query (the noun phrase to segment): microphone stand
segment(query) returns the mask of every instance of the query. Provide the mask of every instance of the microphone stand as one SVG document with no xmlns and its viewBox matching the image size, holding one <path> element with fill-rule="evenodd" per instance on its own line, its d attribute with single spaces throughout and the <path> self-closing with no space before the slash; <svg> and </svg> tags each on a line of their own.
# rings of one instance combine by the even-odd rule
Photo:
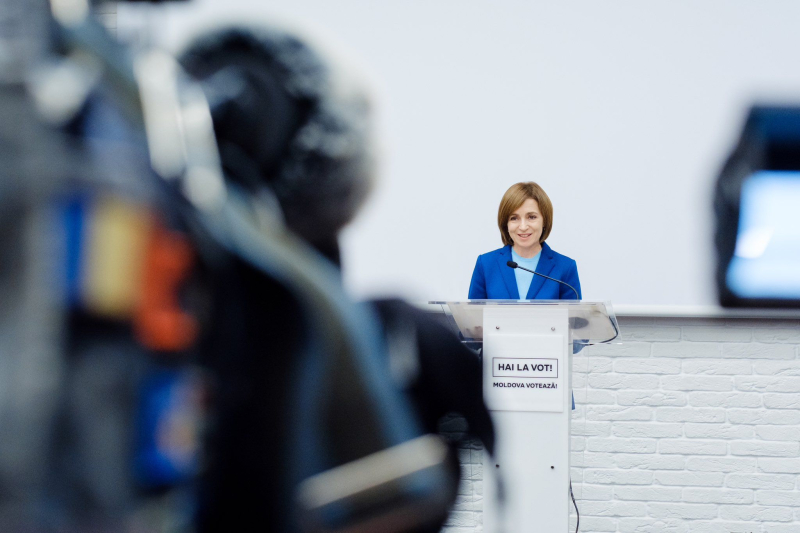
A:
<svg viewBox="0 0 800 533">
<path fill-rule="evenodd" d="M 576 289 L 572 286 L 562 281 L 520 266 L 516 262 L 512 261 L 508 261 L 507 264 L 510 268 L 515 269 L 519 268 L 520 269 L 545 278 L 569 287 L 575 294 L 577 301 L 581 299 Z"/>
</svg>

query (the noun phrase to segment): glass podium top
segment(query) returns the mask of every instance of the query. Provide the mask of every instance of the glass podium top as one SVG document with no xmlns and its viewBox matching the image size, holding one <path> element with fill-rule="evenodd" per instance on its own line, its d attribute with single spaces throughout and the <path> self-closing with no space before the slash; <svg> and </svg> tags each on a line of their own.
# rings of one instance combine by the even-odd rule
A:
<svg viewBox="0 0 800 533">
<path fill-rule="evenodd" d="M 618 336 L 619 330 L 617 321 L 610 303 L 569 300 L 468 300 L 466 301 L 432 301 L 428 304 L 440 306 L 452 327 L 461 334 L 464 342 L 481 342 L 483 338 L 483 311 L 489 307 L 510 307 L 519 306 L 540 308 L 557 307 L 568 311 L 570 328 L 574 344 L 595 344 L 613 341 Z"/>
</svg>

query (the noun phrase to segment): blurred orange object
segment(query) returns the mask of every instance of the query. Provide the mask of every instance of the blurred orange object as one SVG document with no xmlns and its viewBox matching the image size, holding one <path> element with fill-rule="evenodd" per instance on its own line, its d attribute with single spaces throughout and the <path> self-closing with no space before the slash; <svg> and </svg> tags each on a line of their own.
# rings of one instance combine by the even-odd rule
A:
<svg viewBox="0 0 800 533">
<path fill-rule="evenodd" d="M 195 256 L 193 250 L 186 237 L 178 232 L 167 229 L 158 222 L 153 227 L 145 253 L 139 302 L 133 320 L 136 337 L 145 347 L 158 351 L 178 351 L 188 349 L 195 341 L 198 334 L 198 325 L 196 319 L 182 309 L 179 297 L 181 288 L 190 275 Z"/>
</svg>

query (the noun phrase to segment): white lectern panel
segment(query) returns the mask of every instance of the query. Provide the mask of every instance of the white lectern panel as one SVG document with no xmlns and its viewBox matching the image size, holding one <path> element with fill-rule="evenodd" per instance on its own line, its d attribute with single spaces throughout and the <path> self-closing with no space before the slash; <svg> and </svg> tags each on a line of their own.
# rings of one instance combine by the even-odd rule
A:
<svg viewBox="0 0 800 533">
<path fill-rule="evenodd" d="M 484 397 L 491 412 L 497 435 L 496 458 L 484 453 L 484 485 L 485 489 L 484 528 L 486 532 L 503 531 L 510 533 L 567 532 L 569 515 L 569 468 L 571 400 L 570 392 L 571 382 L 569 351 L 569 312 L 565 309 L 552 308 L 488 307 L 484 310 L 483 323 Z M 505 495 L 504 507 L 497 507 L 497 473 L 502 477 Z"/>
<path fill-rule="evenodd" d="M 483 341 L 484 381 L 484 398 L 491 412 L 497 436 L 496 459 L 484 454 L 484 531 L 511 533 L 561 533 L 569 531 L 569 477 L 571 401 L 571 346 L 610 342 L 618 336 L 619 330 L 610 303 L 559 300 L 551 301 L 471 300 L 464 302 L 429 302 L 441 305 L 445 315 L 464 341 L 474 345 Z M 498 472 L 503 482 L 505 499 L 498 499 Z"/>
</svg>

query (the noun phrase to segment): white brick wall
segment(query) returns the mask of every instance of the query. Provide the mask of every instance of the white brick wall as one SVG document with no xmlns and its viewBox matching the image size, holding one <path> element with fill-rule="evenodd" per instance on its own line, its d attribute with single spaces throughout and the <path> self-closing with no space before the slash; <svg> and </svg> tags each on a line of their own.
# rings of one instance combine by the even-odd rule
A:
<svg viewBox="0 0 800 533">
<path fill-rule="evenodd" d="M 621 344 L 590 347 L 572 359 L 576 406 L 573 416 L 572 482 L 581 513 L 580 531 L 632 533 L 800 533 L 800 357 L 800 321 L 756 319 L 621 318 Z M 473 443 L 461 453 L 465 480 L 446 533 L 472 533 L 481 531 L 482 483 L 480 446 Z"/>
</svg>

